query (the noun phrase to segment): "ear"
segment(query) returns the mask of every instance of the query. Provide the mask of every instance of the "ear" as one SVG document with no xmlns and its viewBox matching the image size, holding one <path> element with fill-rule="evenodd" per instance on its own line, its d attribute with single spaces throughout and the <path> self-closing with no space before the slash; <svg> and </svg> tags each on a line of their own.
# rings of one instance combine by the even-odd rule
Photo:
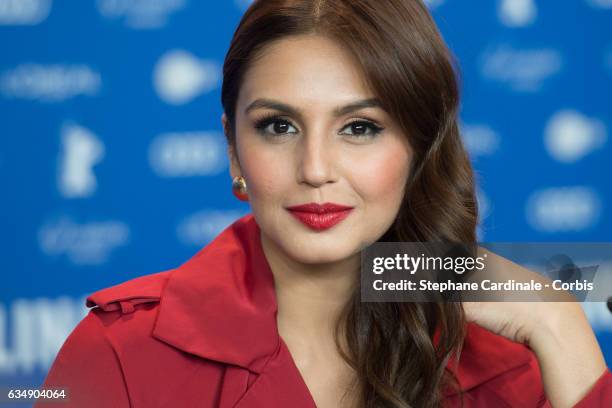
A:
<svg viewBox="0 0 612 408">
<path fill-rule="evenodd" d="M 227 152 L 230 165 L 230 174 L 232 178 L 242 175 L 240 168 L 238 157 L 235 150 L 235 146 L 228 143 L 228 147 Z M 225 113 L 223 113 L 221 119 L 225 135 L 228 140 L 227 136 L 231 130 L 230 127 L 229 122 Z M 236 143 L 235 138 L 233 143 Z"/>
<path fill-rule="evenodd" d="M 227 136 L 230 129 L 229 128 L 229 122 L 225 112 L 224 112 L 221 117 L 221 118 L 224 134 Z"/>
<path fill-rule="evenodd" d="M 242 174 L 240 167 L 239 161 L 236 154 L 235 150 L 233 146 L 228 146 L 227 152 L 230 165 L 230 174 L 232 178 L 232 179 L 237 176 L 241 176 Z"/>
</svg>

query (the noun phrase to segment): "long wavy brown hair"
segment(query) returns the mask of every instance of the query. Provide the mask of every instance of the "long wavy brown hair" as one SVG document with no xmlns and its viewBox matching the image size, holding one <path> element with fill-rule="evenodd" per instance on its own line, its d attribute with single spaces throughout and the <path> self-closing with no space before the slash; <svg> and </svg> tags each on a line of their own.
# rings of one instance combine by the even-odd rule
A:
<svg viewBox="0 0 612 408">
<path fill-rule="evenodd" d="M 352 53 L 371 89 L 382 102 L 384 108 L 399 124 L 415 153 L 400 210 L 394 223 L 378 241 L 437 241 L 476 242 L 477 209 L 472 168 L 461 140 L 458 125 L 459 86 L 457 65 L 422 0 L 256 0 L 244 14 L 235 32 L 225 59 L 222 92 L 222 103 L 229 125 L 226 134 L 229 145 L 235 147 L 235 112 L 238 95 L 245 73 L 252 62 L 270 42 L 291 36 L 317 34 L 332 39 Z M 442 303 L 361 303 L 358 287 L 337 323 L 336 342 L 339 352 L 356 373 L 359 407 L 437 407 L 442 405 L 445 387 L 458 387 L 457 380 L 447 368 L 450 356 L 459 354 L 466 332 L 466 321 L 461 303 L 446 302 Z"/>
</svg>

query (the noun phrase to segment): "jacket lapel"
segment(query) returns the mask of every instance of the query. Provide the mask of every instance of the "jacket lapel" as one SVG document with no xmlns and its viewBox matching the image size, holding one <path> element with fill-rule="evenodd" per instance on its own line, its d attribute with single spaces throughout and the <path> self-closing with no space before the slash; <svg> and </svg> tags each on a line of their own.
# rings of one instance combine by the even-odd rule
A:
<svg viewBox="0 0 612 408">
<path fill-rule="evenodd" d="M 276 302 L 273 277 L 259 243 L 259 229 L 251 215 L 240 219 L 226 229 L 212 242 L 172 273 L 161 297 L 159 313 L 153 332 L 154 337 L 181 349 L 204 358 L 243 367 L 260 374 L 266 362 L 278 347 L 279 338 L 276 322 Z"/>
<path fill-rule="evenodd" d="M 161 296 L 159 311 L 152 334 L 156 338 L 184 351 L 203 358 L 227 364 L 220 389 L 219 406 L 223 408 L 236 407 L 285 407 L 289 406 L 311 408 L 315 406 L 309 391 L 278 332 L 276 319 L 277 307 L 273 276 L 262 249 L 260 241 L 260 229 L 250 213 L 236 221 L 188 261 L 172 272 Z"/>
<path fill-rule="evenodd" d="M 181 266 L 171 272 L 161 297 L 158 314 L 152 333 L 154 337 L 174 347 L 206 359 L 228 364 L 221 386 L 220 408 L 283 407 L 315 408 L 314 401 L 277 329 L 277 307 L 273 275 L 261 246 L 260 230 L 251 213 L 236 221 Z M 459 365 L 453 357 L 447 368 L 457 376 L 462 389 L 466 391 L 506 371 L 529 362 L 531 352 L 524 346 L 501 338 L 470 322 Z M 456 391 L 448 391 L 444 395 L 453 396 Z"/>
<path fill-rule="evenodd" d="M 466 336 L 463 348 L 460 354 L 458 363 L 455 355 L 450 359 L 447 369 L 456 375 L 459 381 L 461 389 L 465 392 L 499 375 L 526 364 L 533 358 L 532 353 L 526 346 L 511 341 L 501 336 L 495 334 L 474 323 L 468 323 Z M 444 394 L 450 396 L 458 394 L 456 390 L 449 390 Z"/>
<path fill-rule="evenodd" d="M 316 408 L 316 405 L 298 369 L 295 364 L 285 343 L 281 340 L 279 347 L 273 358 L 269 362 L 264 371 L 235 406 L 235 408 L 269 407 L 276 408 L 294 407 L 303 408 Z"/>
</svg>

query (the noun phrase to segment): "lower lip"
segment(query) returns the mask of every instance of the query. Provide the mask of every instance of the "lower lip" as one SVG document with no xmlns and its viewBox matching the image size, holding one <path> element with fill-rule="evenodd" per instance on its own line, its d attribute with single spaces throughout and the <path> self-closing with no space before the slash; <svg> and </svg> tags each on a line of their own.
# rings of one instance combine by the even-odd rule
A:
<svg viewBox="0 0 612 408">
<path fill-rule="evenodd" d="M 291 214 L 308 227 L 318 231 L 330 228 L 337 224 L 346 218 L 353 209 L 348 209 L 336 212 L 328 212 L 323 214 L 290 210 Z"/>
</svg>

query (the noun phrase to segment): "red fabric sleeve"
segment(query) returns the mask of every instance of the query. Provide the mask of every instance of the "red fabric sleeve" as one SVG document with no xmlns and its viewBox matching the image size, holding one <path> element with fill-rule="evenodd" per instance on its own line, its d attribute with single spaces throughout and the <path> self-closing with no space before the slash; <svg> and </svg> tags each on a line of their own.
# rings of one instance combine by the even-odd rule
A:
<svg viewBox="0 0 612 408">
<path fill-rule="evenodd" d="M 600 377 L 590 390 L 588 394 L 575 405 L 574 408 L 589 408 L 612 407 L 612 373 L 608 368 Z"/>
<path fill-rule="evenodd" d="M 120 363 L 113 347 L 105 335 L 103 326 L 93 309 L 76 327 L 63 344 L 50 369 L 42 387 L 49 388 L 67 388 L 68 401 L 61 403 L 48 403 L 41 399 L 34 405 L 35 408 L 50 407 L 56 407 L 60 405 L 64 408 L 72 407 L 117 408 L 130 407 L 128 395 Z"/>
<path fill-rule="evenodd" d="M 612 407 L 612 373 L 608 368 L 599 378 L 589 391 L 578 403 L 573 406 L 573 408 L 603 408 Z M 552 405 L 544 396 L 541 402 L 543 403 L 537 407 L 544 408 L 552 408 Z"/>
</svg>

